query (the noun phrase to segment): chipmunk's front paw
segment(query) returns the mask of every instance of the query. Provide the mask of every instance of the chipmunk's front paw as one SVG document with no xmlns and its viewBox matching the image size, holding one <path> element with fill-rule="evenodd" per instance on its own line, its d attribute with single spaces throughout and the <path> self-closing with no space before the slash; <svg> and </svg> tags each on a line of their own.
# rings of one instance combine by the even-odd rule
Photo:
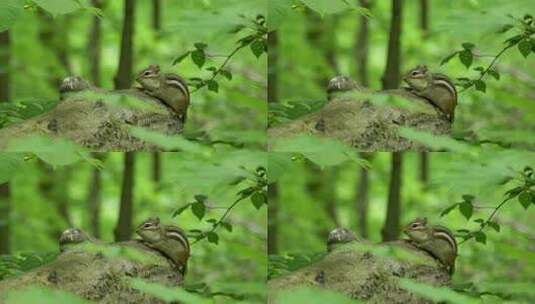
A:
<svg viewBox="0 0 535 304">
<path fill-rule="evenodd" d="M 62 233 L 59 239 L 59 243 L 60 251 L 62 252 L 66 249 L 68 245 L 72 245 L 81 243 L 88 240 L 89 238 L 87 234 L 83 231 L 81 229 L 75 228 L 69 228 Z"/>
<path fill-rule="evenodd" d="M 61 94 L 71 92 L 75 92 L 85 90 L 90 88 L 90 83 L 81 77 L 77 76 L 69 76 L 63 80 L 60 86 L 59 90 Z"/>
</svg>

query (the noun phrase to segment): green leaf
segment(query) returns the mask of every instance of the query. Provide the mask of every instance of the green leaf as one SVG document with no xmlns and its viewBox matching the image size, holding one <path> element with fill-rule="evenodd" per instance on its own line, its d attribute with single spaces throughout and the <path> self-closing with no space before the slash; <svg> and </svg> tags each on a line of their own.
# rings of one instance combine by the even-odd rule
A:
<svg viewBox="0 0 535 304">
<path fill-rule="evenodd" d="M 207 44 L 206 44 L 202 42 L 198 42 L 194 44 L 195 48 L 199 50 L 205 50 L 207 48 Z"/>
<path fill-rule="evenodd" d="M 468 202 L 464 201 L 466 202 L 459 203 L 459 209 L 461 213 L 468 220 L 470 219 L 473 214 L 473 210 L 474 208 L 472 204 L 473 203 Z"/>
<path fill-rule="evenodd" d="M 196 201 L 201 203 L 205 203 L 207 201 L 207 197 L 206 195 L 198 194 L 196 195 L 194 195 L 195 202 Z"/>
<path fill-rule="evenodd" d="M 529 39 L 524 39 L 526 40 L 522 40 L 518 45 L 518 49 L 522 55 L 526 58 L 531 52 L 532 49 L 532 45 Z"/>
<path fill-rule="evenodd" d="M 476 90 L 484 92 L 486 92 L 486 86 L 485 81 L 477 79 L 479 80 L 475 80 L 474 83 Z"/>
<path fill-rule="evenodd" d="M 175 210 L 172 215 L 173 218 L 180 214 L 190 207 L 192 204 L 193 203 L 189 203 Z"/>
<path fill-rule="evenodd" d="M 452 205 L 443 210 L 440 214 L 440 217 L 442 217 L 448 214 L 449 213 L 459 205 L 459 203 L 456 203 Z"/>
<path fill-rule="evenodd" d="M 76 1 L 72 0 L 32 0 L 39 6 L 50 13 L 51 15 L 55 16 L 61 14 L 66 14 L 71 13 L 81 8 L 81 6 Z"/>
<path fill-rule="evenodd" d="M 255 192 L 251 197 L 251 201 L 255 207 L 256 209 L 260 209 L 264 204 L 267 204 L 267 198 L 266 193 L 262 192 Z"/>
<path fill-rule="evenodd" d="M 459 52 L 459 58 L 462 63 L 468 68 L 470 67 L 473 61 L 473 55 L 471 51 L 466 49 L 464 50 Z"/>
<path fill-rule="evenodd" d="M 497 80 L 501 79 L 500 78 L 500 75 L 498 71 L 494 69 L 491 69 L 486 72 Z"/>
<path fill-rule="evenodd" d="M 441 61 L 440 65 L 443 65 L 448 62 L 453 58 L 460 52 L 458 51 L 456 51 L 452 53 L 447 56 L 443 59 Z"/>
<path fill-rule="evenodd" d="M 454 291 L 449 288 L 445 287 L 435 287 L 422 283 L 418 283 L 408 279 L 403 278 L 399 280 L 400 286 L 402 288 L 416 294 L 431 300 L 436 303 L 445 302 L 455 304 L 477 304 L 481 303 L 479 299 L 472 298 L 466 295 Z"/>
<path fill-rule="evenodd" d="M 9 142 L 9 147 L 4 151 L 9 152 L 18 152 L 33 153 L 47 163 L 53 166 L 65 166 L 77 162 L 81 159 L 81 155 L 84 153 L 82 148 L 71 142 L 63 139 L 53 139 L 43 136 L 35 136 L 33 137 L 29 137 L 13 139 Z"/>
<path fill-rule="evenodd" d="M 510 24 L 506 24 L 502 26 L 497 32 L 497 33 L 502 34 L 500 33 L 505 33 L 514 27 L 514 25 Z"/>
<path fill-rule="evenodd" d="M 486 224 L 490 227 L 493 228 L 496 232 L 500 232 L 500 225 L 498 223 L 491 221 L 490 221 Z"/>
<path fill-rule="evenodd" d="M 12 179 L 24 164 L 24 154 L 20 153 L 0 153 L 0 184 L 5 183 Z"/>
<path fill-rule="evenodd" d="M 311 9 L 323 16 L 326 14 L 332 14 L 339 13 L 351 7 L 343 1 L 338 0 L 300 0 Z"/>
<path fill-rule="evenodd" d="M 172 64 L 173 65 L 175 65 L 181 62 L 191 54 L 191 51 L 188 51 L 179 56 L 175 59 L 174 60 Z"/>
<path fill-rule="evenodd" d="M 219 73 L 227 79 L 230 80 L 232 80 L 232 73 L 230 71 L 226 70 L 220 70 L 220 72 Z"/>
<path fill-rule="evenodd" d="M 220 222 L 220 225 L 224 228 L 229 232 L 232 232 L 233 228 L 232 224 L 231 224 L 227 222 Z"/>
<path fill-rule="evenodd" d="M 213 243 L 217 245 L 219 241 L 219 237 L 218 234 L 212 231 L 211 231 L 206 234 L 207 238 L 210 243 Z"/>
<path fill-rule="evenodd" d="M 487 238 L 485 233 L 481 231 L 477 231 L 473 233 L 473 235 L 477 243 L 478 242 L 484 244 L 486 244 L 486 240 Z"/>
<path fill-rule="evenodd" d="M 192 203 L 191 208 L 193 214 L 200 220 L 205 216 L 206 210 L 206 206 L 201 202 L 194 202 L 196 203 Z"/>
<path fill-rule="evenodd" d="M 265 43 L 263 40 L 257 39 L 250 45 L 250 48 L 253 54 L 258 58 L 264 53 L 265 49 Z"/>
<path fill-rule="evenodd" d="M 9 290 L 7 293 L 7 298 L 4 304 L 36 303 L 43 304 L 88 304 L 92 303 L 77 296 L 68 292 L 43 288 L 38 288 L 34 287 L 29 289 L 17 290 Z"/>
<path fill-rule="evenodd" d="M 23 9 L 25 2 L 24 0 L 4 0 L 0 2 L 0 33 L 8 29 L 15 23 L 19 16 L 23 13 L 24 9 Z"/>
<path fill-rule="evenodd" d="M 212 79 L 211 80 L 207 80 L 206 83 L 209 90 L 217 93 L 219 88 L 219 83 Z"/>
<path fill-rule="evenodd" d="M 475 46 L 475 44 L 468 42 L 464 43 L 462 43 L 462 47 L 466 50 L 467 50 L 471 51 Z"/>
<path fill-rule="evenodd" d="M 470 203 L 474 201 L 475 197 L 474 195 L 468 194 L 463 194 L 462 197 L 463 201 L 468 202 Z"/>
<path fill-rule="evenodd" d="M 280 292 L 277 296 L 277 303 L 282 304 L 304 304 L 302 303 L 311 304 L 322 304 L 326 303 L 347 304 L 357 304 L 362 302 L 355 300 L 351 299 L 347 296 L 333 291 L 323 289 L 307 287 L 301 287 L 296 289 L 288 290 Z"/>
<path fill-rule="evenodd" d="M 466 153 L 470 151 L 470 147 L 466 144 L 462 142 L 447 136 L 440 136 L 433 134 L 425 132 L 415 130 L 410 128 L 404 127 L 399 127 L 399 134 L 404 137 L 412 140 L 417 141 L 427 146 L 433 150 L 444 150 L 462 153 Z"/>
<path fill-rule="evenodd" d="M 531 201 L 535 198 L 531 197 L 534 195 L 528 190 L 524 190 L 518 197 L 518 201 L 520 202 L 524 209 L 527 209 L 530 205 L 533 202 Z"/>
<path fill-rule="evenodd" d="M 283 175 L 294 165 L 294 161 L 292 159 L 292 153 L 268 153 L 268 179 L 269 183 L 275 182 Z"/>
<path fill-rule="evenodd" d="M 197 50 L 191 52 L 191 58 L 194 63 L 199 67 L 197 68 L 201 68 L 204 66 L 206 58 L 206 56 L 203 50 L 201 50 L 197 49 Z"/>
</svg>

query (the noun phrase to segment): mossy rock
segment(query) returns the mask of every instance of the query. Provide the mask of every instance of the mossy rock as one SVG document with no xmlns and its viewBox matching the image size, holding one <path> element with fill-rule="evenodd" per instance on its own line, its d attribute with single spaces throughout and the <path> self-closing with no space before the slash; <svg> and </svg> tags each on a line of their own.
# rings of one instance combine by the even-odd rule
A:
<svg viewBox="0 0 535 304">
<path fill-rule="evenodd" d="M 391 304 L 412 303 L 419 304 L 432 302 L 417 296 L 399 287 L 398 279 L 405 278 L 437 287 L 448 286 L 450 282 L 450 277 L 446 269 L 427 253 L 420 250 L 405 241 L 398 241 L 380 245 L 368 245 L 354 242 L 342 245 L 326 255 L 323 259 L 295 271 L 268 281 L 269 295 L 269 303 L 277 304 L 277 295 L 281 293 L 304 287 L 320 288 L 341 293 L 351 298 L 361 300 L 367 303 L 387 303 Z"/>
</svg>

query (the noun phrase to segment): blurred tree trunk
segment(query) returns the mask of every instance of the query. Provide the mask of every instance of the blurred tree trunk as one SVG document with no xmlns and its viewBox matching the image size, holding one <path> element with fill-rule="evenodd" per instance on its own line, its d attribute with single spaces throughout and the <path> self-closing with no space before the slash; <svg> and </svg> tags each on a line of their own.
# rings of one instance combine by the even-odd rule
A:
<svg viewBox="0 0 535 304">
<path fill-rule="evenodd" d="M 93 16 L 89 35 L 88 48 L 88 55 L 91 81 L 92 81 L 94 85 L 100 87 L 101 85 L 100 68 L 101 70 L 101 57 L 102 43 L 101 32 L 102 34 L 101 18 L 97 16 Z M 103 9 L 103 0 L 92 0 L 92 6 L 99 9 Z"/>
<path fill-rule="evenodd" d="M 60 64 L 68 75 L 73 75 L 72 66 L 68 55 L 69 41 L 69 37 L 68 33 L 71 27 L 71 16 L 63 16 L 54 18 L 41 9 L 38 9 L 38 16 L 40 20 L 39 34 L 39 38 L 44 47 L 52 52 Z M 64 77 L 62 76 L 55 76 L 51 74 L 49 79 L 51 86 L 58 88 Z M 49 70 L 54 70 L 51 66 Z"/>
<path fill-rule="evenodd" d="M 124 155 L 124 163 L 123 176 L 118 222 L 114 232 L 115 232 L 115 241 L 122 241 L 129 240 L 132 232 L 133 212 L 133 196 L 135 168 L 135 152 L 126 152 Z"/>
<path fill-rule="evenodd" d="M 369 44 L 369 24 L 368 17 L 360 15 L 359 26 L 356 39 L 355 40 L 355 56 L 358 80 L 363 86 L 368 87 L 369 85 L 368 66 Z M 368 9 L 371 7 L 370 0 L 358 0 L 361 7 Z"/>
<path fill-rule="evenodd" d="M 121 38 L 121 42 L 118 71 L 115 77 L 115 88 L 118 89 L 129 89 L 132 83 L 133 51 L 133 40 L 134 28 L 135 6 L 135 0 L 124 0 L 124 13 L 123 26 Z"/>
<path fill-rule="evenodd" d="M 420 0 L 420 26 L 422 30 L 423 38 L 427 39 L 429 35 L 429 4 L 428 0 Z"/>
<path fill-rule="evenodd" d="M 429 24 L 428 20 L 429 12 L 428 0 L 420 0 L 420 25 L 422 32 L 422 36 L 424 40 L 428 38 L 429 34 Z M 429 180 L 429 154 L 426 152 L 420 152 L 420 180 L 423 186 L 424 190 L 428 188 Z"/>
<path fill-rule="evenodd" d="M 278 253 L 278 218 L 277 220 L 278 212 L 278 196 L 279 196 L 277 183 L 273 183 L 268 186 L 268 254 L 272 255 Z"/>
<path fill-rule="evenodd" d="M 157 35 L 160 32 L 161 28 L 161 0 L 152 0 L 152 26 Z"/>
<path fill-rule="evenodd" d="M 39 161 L 38 166 L 41 173 L 38 184 L 38 188 L 42 198 L 50 205 L 54 206 L 56 213 L 63 222 L 58 225 L 51 227 L 50 233 L 50 237 L 54 239 L 58 239 L 65 227 L 72 227 L 73 225 L 70 215 L 69 204 L 69 199 L 68 192 L 70 180 L 69 176 L 71 172 L 69 168 L 60 168 L 55 171 L 47 164 L 43 161 Z"/>
<path fill-rule="evenodd" d="M 368 216 L 369 194 L 369 172 L 368 168 L 362 167 L 360 168 L 359 179 L 357 184 L 356 199 L 356 205 L 358 225 L 358 231 L 360 235 L 364 238 L 368 238 Z M 360 152 L 360 157 L 366 160 L 370 161 L 373 157 L 373 153 Z"/>
<path fill-rule="evenodd" d="M 99 239 L 101 235 L 100 230 L 100 214 L 102 198 L 102 182 L 101 171 L 99 168 L 93 167 L 92 170 L 92 174 L 90 182 L 88 189 L 88 197 L 87 202 L 89 217 L 89 223 L 91 234 L 95 237 Z M 92 157 L 101 161 L 104 161 L 106 154 L 102 153 L 92 153 Z"/>
<path fill-rule="evenodd" d="M 336 47 L 335 34 L 337 23 L 337 18 L 326 17 L 322 18 L 315 12 L 307 8 L 306 11 L 307 28 L 306 33 L 306 37 L 313 49 L 323 52 L 323 57 L 326 63 L 331 67 L 332 71 L 327 74 L 325 70 L 320 66 L 316 65 L 318 68 L 315 74 L 319 87 L 326 88 L 329 81 L 334 71 L 334 75 L 338 75 L 339 71 L 336 59 L 336 53 L 335 55 Z"/>
<path fill-rule="evenodd" d="M 278 254 L 278 200 L 279 196 L 278 185 L 277 183 L 268 184 L 268 254 Z M 278 59 L 278 31 L 272 31 L 268 33 L 268 46 L 269 50 L 268 55 L 268 82 L 267 95 L 268 103 L 276 103 L 278 100 L 278 79 L 277 75 Z"/>
<path fill-rule="evenodd" d="M 382 232 L 383 241 L 391 241 L 399 239 L 400 229 L 401 199 L 402 175 L 402 152 L 393 152 L 392 155 L 391 170 L 391 174 L 389 186 L 388 201 L 387 211 L 385 223 Z"/>
<path fill-rule="evenodd" d="M 308 173 L 307 181 L 305 186 L 315 202 L 322 208 L 330 222 L 325 226 L 318 230 L 318 236 L 322 239 L 326 239 L 330 231 L 335 227 L 339 227 L 340 225 L 337 215 L 336 201 L 335 194 L 335 189 L 337 172 L 335 169 L 321 170 L 314 164 L 307 162 L 306 166 Z"/>
<path fill-rule="evenodd" d="M 274 103 L 278 101 L 278 80 L 277 76 L 278 58 L 278 35 L 277 31 L 272 31 L 268 33 L 268 50 L 269 48 L 268 56 L 268 63 L 269 61 L 268 70 L 268 90 L 267 94 L 269 103 Z"/>
<path fill-rule="evenodd" d="M 402 4 L 402 0 L 392 0 L 392 13 L 388 45 L 387 62 L 383 79 L 383 89 L 394 89 L 399 87 L 401 57 L 400 53 L 401 43 L 401 36 Z M 402 152 L 394 152 L 392 156 L 391 175 L 389 187 L 388 201 L 386 218 L 384 226 L 382 230 L 383 241 L 397 240 L 400 228 L 401 188 Z"/>
<path fill-rule="evenodd" d="M 383 84 L 383 89 L 395 89 L 399 87 L 400 79 L 400 74 L 401 56 L 400 52 L 401 44 L 401 40 L 402 22 L 401 24 L 402 16 L 402 0 L 392 0 L 392 10 L 388 46 L 387 61 L 384 75 L 382 80 Z"/>
<path fill-rule="evenodd" d="M 421 152 L 420 155 L 420 180 L 425 191 L 428 188 L 429 184 L 429 166 L 430 154 L 427 152 Z"/>
<path fill-rule="evenodd" d="M 153 152 L 152 155 L 152 178 L 155 188 L 155 189 L 159 189 L 161 180 L 161 154 L 158 152 Z"/>
<path fill-rule="evenodd" d="M 10 46 L 10 31 L 4 31 L 0 33 L 0 102 L 10 102 L 10 57 L 11 53 Z M 10 254 L 10 220 L 9 222 L 10 214 L 10 183 L 0 184 L 0 254 Z"/>
<path fill-rule="evenodd" d="M 5 254 L 9 254 L 10 252 L 10 200 L 11 200 L 10 193 L 10 183 L 4 183 L 0 185 L 0 255 Z"/>
</svg>

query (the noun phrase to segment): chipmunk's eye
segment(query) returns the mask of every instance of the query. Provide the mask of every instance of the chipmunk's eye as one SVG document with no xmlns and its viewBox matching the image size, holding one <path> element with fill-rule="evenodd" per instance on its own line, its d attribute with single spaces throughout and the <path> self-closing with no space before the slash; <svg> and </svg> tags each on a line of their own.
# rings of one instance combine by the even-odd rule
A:
<svg viewBox="0 0 535 304">
<path fill-rule="evenodd" d="M 418 223 L 414 223 L 410 226 L 413 228 L 416 228 L 420 225 Z"/>
<path fill-rule="evenodd" d="M 151 73 L 151 71 L 145 71 L 143 75 L 146 76 L 150 75 Z"/>
<path fill-rule="evenodd" d="M 150 223 L 146 223 L 142 226 L 145 228 L 148 228 L 152 226 L 152 224 Z"/>
<path fill-rule="evenodd" d="M 421 72 L 417 71 L 414 71 L 410 74 L 413 76 L 415 76 L 419 74 Z"/>
</svg>

